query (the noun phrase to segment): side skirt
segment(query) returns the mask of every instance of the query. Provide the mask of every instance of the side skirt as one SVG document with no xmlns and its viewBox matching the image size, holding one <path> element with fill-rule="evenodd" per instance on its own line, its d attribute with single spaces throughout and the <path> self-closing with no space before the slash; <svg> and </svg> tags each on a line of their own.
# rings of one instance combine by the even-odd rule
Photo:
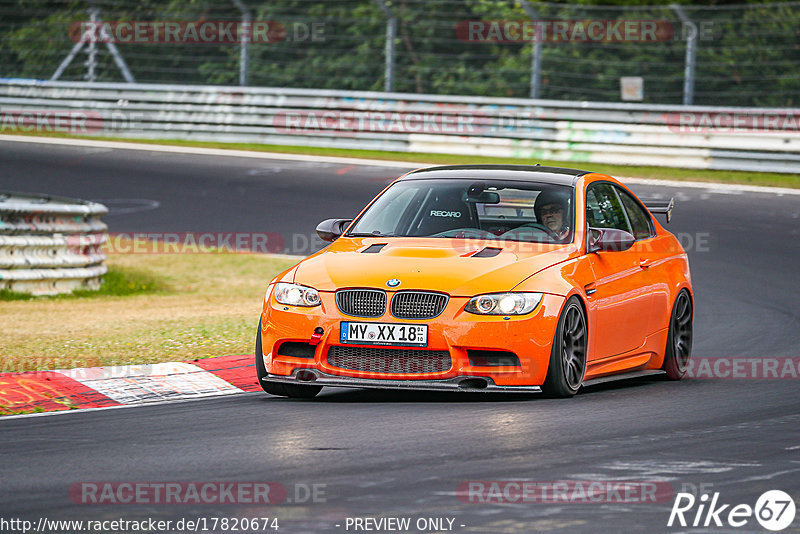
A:
<svg viewBox="0 0 800 534">
<path fill-rule="evenodd" d="M 582 387 L 595 385 L 619 380 L 623 380 L 654 375 L 665 374 L 665 372 L 661 370 L 642 370 L 604 376 L 583 381 L 582 383 Z"/>
</svg>

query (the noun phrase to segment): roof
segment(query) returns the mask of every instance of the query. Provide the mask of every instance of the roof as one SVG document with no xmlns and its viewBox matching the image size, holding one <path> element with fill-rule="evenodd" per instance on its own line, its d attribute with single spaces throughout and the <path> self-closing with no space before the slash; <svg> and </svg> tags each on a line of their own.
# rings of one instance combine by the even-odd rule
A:
<svg viewBox="0 0 800 534">
<path fill-rule="evenodd" d="M 573 186 L 579 177 L 592 172 L 582 170 L 534 165 L 454 165 L 452 166 L 440 166 L 421 169 L 409 172 L 399 179 L 403 180 L 440 179 L 473 179 L 478 178 L 486 180 L 517 180 L 548 183 Z"/>
</svg>

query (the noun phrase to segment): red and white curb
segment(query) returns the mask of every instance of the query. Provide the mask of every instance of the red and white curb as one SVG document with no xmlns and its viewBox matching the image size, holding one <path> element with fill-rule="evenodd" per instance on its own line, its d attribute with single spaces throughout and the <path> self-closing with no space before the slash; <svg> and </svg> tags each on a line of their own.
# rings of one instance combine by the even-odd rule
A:
<svg viewBox="0 0 800 534">
<path fill-rule="evenodd" d="M 262 390 L 257 382 L 253 355 L 236 355 L 194 360 L 190 362 L 175 362 L 140 365 L 130 365 L 0 374 L 0 408 L 12 414 L 38 413 L 93 408 L 104 408 L 235 394 Z"/>
</svg>

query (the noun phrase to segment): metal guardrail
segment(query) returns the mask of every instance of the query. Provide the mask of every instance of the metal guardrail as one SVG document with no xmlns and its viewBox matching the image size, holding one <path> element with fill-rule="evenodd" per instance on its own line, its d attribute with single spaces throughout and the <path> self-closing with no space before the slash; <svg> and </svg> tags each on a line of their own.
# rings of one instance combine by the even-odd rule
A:
<svg viewBox="0 0 800 534">
<path fill-rule="evenodd" d="M 100 249 L 106 240 L 107 225 L 99 219 L 109 211 L 103 204 L 53 196 L 0 192 L 0 288 L 37 295 L 64 293 L 77 289 L 98 289 L 107 269 L 103 262 L 107 256 Z"/>
<path fill-rule="evenodd" d="M 736 108 L 609 103 L 278 88 L 65 82 L 0 79 L 0 134 L 16 131 L 52 132 L 145 139 L 172 139 L 350 148 L 492 156 L 578 162 L 795 173 L 800 172 L 800 109 Z"/>
</svg>

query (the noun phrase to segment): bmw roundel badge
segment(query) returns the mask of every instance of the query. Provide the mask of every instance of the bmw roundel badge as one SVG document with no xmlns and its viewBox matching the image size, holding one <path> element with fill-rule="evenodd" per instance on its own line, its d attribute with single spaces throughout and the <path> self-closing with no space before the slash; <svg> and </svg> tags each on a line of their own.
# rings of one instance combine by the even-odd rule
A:
<svg viewBox="0 0 800 534">
<path fill-rule="evenodd" d="M 401 280 L 395 278 L 387 281 L 386 284 L 387 286 L 392 288 L 397 287 L 401 284 Z"/>
</svg>

